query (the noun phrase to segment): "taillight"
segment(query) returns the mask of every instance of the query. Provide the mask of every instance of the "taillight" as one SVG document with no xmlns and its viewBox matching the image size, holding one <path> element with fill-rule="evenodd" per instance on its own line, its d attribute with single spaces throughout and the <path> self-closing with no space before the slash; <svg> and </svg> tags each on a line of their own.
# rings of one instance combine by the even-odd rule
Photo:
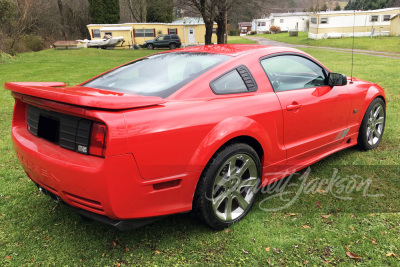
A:
<svg viewBox="0 0 400 267">
<path fill-rule="evenodd" d="M 107 129 L 106 125 L 100 123 L 94 122 L 92 125 L 91 136 L 90 141 L 89 154 L 103 157 L 105 153 L 106 143 L 105 145 L 105 140 Z"/>
</svg>

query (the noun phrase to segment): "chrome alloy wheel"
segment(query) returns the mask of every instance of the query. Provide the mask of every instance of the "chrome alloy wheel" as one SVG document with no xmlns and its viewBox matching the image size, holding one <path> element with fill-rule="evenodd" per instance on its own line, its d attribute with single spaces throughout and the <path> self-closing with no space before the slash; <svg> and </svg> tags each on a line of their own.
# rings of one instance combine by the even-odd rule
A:
<svg viewBox="0 0 400 267">
<path fill-rule="evenodd" d="M 246 154 L 236 154 L 231 157 L 222 165 L 218 171 L 214 181 L 212 195 L 212 207 L 215 214 L 221 221 L 231 221 L 236 219 L 245 213 L 255 196 L 259 181 L 256 164 L 252 157 Z"/>
<path fill-rule="evenodd" d="M 383 130 L 385 118 L 384 108 L 381 103 L 377 102 L 373 107 L 370 112 L 367 124 L 366 138 L 368 143 L 372 146 L 376 144 L 381 138 L 381 137 Z"/>
</svg>

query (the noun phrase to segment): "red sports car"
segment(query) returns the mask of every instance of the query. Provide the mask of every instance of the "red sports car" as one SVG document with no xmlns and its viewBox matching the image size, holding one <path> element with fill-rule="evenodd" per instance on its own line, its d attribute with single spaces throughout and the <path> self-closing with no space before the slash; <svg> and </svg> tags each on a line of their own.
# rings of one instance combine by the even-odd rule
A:
<svg viewBox="0 0 400 267">
<path fill-rule="evenodd" d="M 12 130 L 12 137 L 18 158 L 30 179 L 44 192 L 74 208 L 81 214 L 124 229 L 144 224 L 166 215 L 191 211 L 205 224 L 215 229 L 222 229 L 243 218 L 254 204 L 259 188 L 313 163 L 335 152 L 358 144 L 361 149 L 372 149 L 378 146 L 384 130 L 386 101 L 383 89 L 376 84 L 356 79 L 348 80 L 345 75 L 331 72 L 318 61 L 304 52 L 290 48 L 253 45 L 214 45 L 188 48 L 156 54 L 136 60 L 111 70 L 77 86 L 69 87 L 62 83 L 6 83 L 4 87 L 11 91 L 15 101 Z"/>
</svg>

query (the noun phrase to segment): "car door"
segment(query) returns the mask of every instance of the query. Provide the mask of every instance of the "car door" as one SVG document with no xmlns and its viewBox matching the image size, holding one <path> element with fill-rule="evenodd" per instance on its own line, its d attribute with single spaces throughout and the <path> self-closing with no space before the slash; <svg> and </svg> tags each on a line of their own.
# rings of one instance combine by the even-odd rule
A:
<svg viewBox="0 0 400 267">
<path fill-rule="evenodd" d="M 162 44 L 162 47 L 169 47 L 170 41 L 171 41 L 171 37 L 169 36 L 164 36 L 164 40 Z"/>
<path fill-rule="evenodd" d="M 351 99 L 347 86 L 341 86 L 332 87 L 327 85 L 327 77 L 328 71 L 316 62 L 305 56 L 297 54 L 283 54 L 262 59 L 261 63 L 281 104 L 284 122 L 284 142 L 287 152 L 288 164 L 301 164 L 333 149 L 341 143 L 345 135 L 351 110 Z"/>
</svg>

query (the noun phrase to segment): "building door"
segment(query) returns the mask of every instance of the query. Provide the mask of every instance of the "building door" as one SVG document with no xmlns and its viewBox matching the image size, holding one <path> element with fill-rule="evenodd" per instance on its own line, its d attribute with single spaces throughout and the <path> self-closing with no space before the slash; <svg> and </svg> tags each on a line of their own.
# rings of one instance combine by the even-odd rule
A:
<svg viewBox="0 0 400 267">
<path fill-rule="evenodd" d="M 188 43 L 191 44 L 195 43 L 195 32 L 194 28 L 188 28 Z"/>
</svg>

